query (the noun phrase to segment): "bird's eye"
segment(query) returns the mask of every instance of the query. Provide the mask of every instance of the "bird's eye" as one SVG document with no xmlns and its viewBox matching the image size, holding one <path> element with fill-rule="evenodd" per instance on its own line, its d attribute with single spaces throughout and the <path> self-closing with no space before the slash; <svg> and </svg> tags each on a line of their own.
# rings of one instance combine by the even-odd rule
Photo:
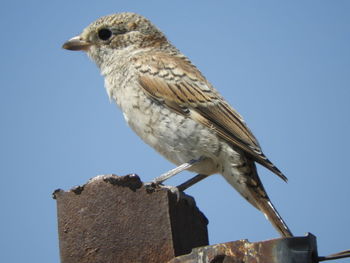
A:
<svg viewBox="0 0 350 263">
<path fill-rule="evenodd" d="M 104 28 L 103 28 L 99 30 L 98 33 L 98 37 L 102 40 L 108 40 L 112 35 L 112 34 L 111 30 Z"/>
</svg>

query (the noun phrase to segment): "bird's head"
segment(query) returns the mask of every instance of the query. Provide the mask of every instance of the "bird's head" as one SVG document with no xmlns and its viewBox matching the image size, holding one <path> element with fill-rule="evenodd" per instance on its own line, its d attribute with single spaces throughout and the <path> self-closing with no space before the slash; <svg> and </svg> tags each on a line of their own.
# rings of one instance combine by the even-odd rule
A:
<svg viewBox="0 0 350 263">
<path fill-rule="evenodd" d="M 99 64 L 106 58 L 114 53 L 122 50 L 126 50 L 130 51 L 142 48 L 155 47 L 161 47 L 168 43 L 162 32 L 147 19 L 135 13 L 120 13 L 102 17 L 97 20 L 84 29 L 82 33 L 72 38 L 63 44 L 63 49 L 78 51 L 82 50 L 87 52 L 89 56 Z"/>
</svg>

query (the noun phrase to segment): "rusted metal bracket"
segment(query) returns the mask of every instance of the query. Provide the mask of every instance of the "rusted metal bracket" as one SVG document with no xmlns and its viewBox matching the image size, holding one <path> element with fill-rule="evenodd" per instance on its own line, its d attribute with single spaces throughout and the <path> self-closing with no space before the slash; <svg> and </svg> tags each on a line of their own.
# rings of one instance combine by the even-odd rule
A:
<svg viewBox="0 0 350 263">
<path fill-rule="evenodd" d="M 251 243 L 247 240 L 243 240 L 202 247 L 193 249 L 191 253 L 187 255 L 180 256 L 169 261 L 168 263 L 313 263 L 318 262 L 318 258 L 316 241 L 316 237 L 310 233 L 303 237 L 282 238 L 258 242 Z"/>
<path fill-rule="evenodd" d="M 145 186 L 137 175 L 132 174 L 126 176 L 106 175 L 93 178 L 87 184 L 76 187 L 68 191 L 56 190 L 53 195 L 57 202 L 60 254 L 62 263 L 91 263 L 136 262 L 201 263 L 313 263 L 341 258 L 350 257 L 350 251 L 345 251 L 324 257 L 319 257 L 317 252 L 316 237 L 310 233 L 303 237 L 281 238 L 258 242 L 251 242 L 244 240 L 224 243 L 208 246 L 207 219 L 198 209 L 193 198 L 181 192 L 177 188 Z"/>
</svg>

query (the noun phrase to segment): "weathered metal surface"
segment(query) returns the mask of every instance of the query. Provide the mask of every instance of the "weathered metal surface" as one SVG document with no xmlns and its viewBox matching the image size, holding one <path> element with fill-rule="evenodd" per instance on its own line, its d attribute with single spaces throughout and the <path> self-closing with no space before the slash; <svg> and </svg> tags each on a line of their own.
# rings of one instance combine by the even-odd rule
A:
<svg viewBox="0 0 350 263">
<path fill-rule="evenodd" d="M 318 262 L 316 239 L 311 233 L 306 236 L 302 237 L 282 238 L 259 242 L 250 243 L 248 240 L 241 240 L 193 249 L 192 253 L 172 259 L 167 263 L 313 263 Z"/>
<path fill-rule="evenodd" d="M 62 263 L 84 263 L 143 262 L 165 262 L 177 256 L 190 253 L 192 248 L 208 244 L 207 226 L 208 222 L 204 215 L 198 210 L 193 199 L 183 194 L 179 196 L 164 188 L 148 191 L 137 175 L 122 176 L 108 175 L 94 178 L 84 185 L 75 188 L 69 191 L 58 190 L 54 191 L 54 197 L 57 201 L 58 221 L 60 253 Z"/>
</svg>

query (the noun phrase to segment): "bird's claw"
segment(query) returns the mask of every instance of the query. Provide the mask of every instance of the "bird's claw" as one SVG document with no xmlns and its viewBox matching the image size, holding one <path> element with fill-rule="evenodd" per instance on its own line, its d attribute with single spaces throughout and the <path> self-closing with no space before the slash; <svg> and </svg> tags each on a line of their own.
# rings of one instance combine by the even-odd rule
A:
<svg viewBox="0 0 350 263">
<path fill-rule="evenodd" d="M 178 201 L 179 201 L 182 194 L 183 196 L 183 194 L 178 188 L 173 186 L 163 185 L 163 184 L 152 181 L 153 182 L 145 183 L 144 185 L 148 193 L 152 193 L 156 191 L 156 190 L 165 189 L 169 190 L 171 193 L 176 195 L 177 202 Z"/>
</svg>

